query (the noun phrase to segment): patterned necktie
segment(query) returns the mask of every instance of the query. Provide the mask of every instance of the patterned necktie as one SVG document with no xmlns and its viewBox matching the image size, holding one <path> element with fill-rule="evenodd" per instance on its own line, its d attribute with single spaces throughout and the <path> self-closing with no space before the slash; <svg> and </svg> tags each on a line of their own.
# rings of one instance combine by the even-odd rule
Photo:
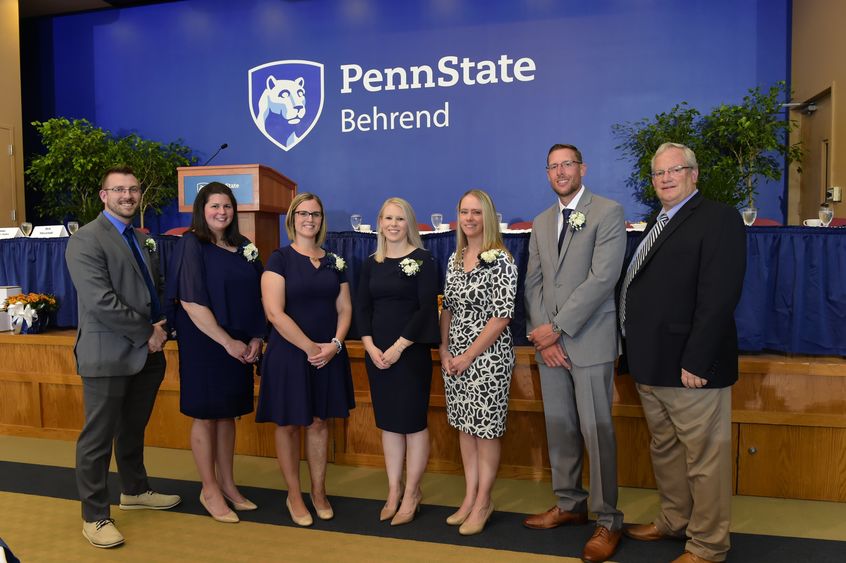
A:
<svg viewBox="0 0 846 563">
<path fill-rule="evenodd" d="M 619 316 L 620 326 L 623 334 L 625 337 L 626 300 L 628 287 L 642 265 L 646 256 L 657 238 L 670 218 L 662 211 L 658 217 L 656 223 L 648 233 L 644 241 L 633 258 L 630 263 L 623 281 L 620 298 L 619 309 Z"/>
<path fill-rule="evenodd" d="M 568 208 L 562 209 L 563 221 L 562 228 L 559 234 L 558 241 L 558 251 L 560 255 L 562 245 L 568 226 L 568 221 L 571 214 L 573 210 Z"/>
<path fill-rule="evenodd" d="M 137 246 L 134 231 L 130 224 L 123 232 L 124 237 L 128 243 L 131 250 L 137 262 L 150 294 L 151 304 L 151 318 L 152 322 L 157 322 L 160 317 L 160 305 L 157 292 L 146 264 Z"/>
</svg>

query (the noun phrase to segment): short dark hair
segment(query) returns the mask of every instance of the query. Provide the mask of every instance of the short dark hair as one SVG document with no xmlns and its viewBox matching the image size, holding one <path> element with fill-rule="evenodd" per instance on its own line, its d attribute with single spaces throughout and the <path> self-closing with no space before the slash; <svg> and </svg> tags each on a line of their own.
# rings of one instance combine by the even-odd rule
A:
<svg viewBox="0 0 846 563">
<path fill-rule="evenodd" d="M 582 163 L 583 161 L 582 153 L 580 151 L 575 145 L 569 144 L 559 144 L 561 143 L 552 145 L 548 152 L 546 164 L 549 165 L 549 157 L 551 153 L 557 150 L 564 149 L 568 149 L 572 150 L 575 154 L 579 162 Z"/>
<path fill-rule="evenodd" d="M 105 188 L 107 178 L 112 174 L 135 175 L 134 170 L 129 166 L 125 164 L 120 164 L 109 167 L 104 173 L 101 178 L 100 187 L 101 190 Z"/>
<path fill-rule="evenodd" d="M 221 182 L 211 182 L 203 187 L 196 196 L 193 206 L 191 229 L 200 241 L 211 243 L 218 242 L 206 223 L 204 212 L 204 207 L 213 194 L 223 194 L 229 198 L 233 208 L 234 215 L 232 221 L 225 229 L 222 238 L 223 242 L 231 246 L 238 247 L 249 240 L 240 233 L 238 224 L 237 203 L 234 195 L 230 188 Z"/>
</svg>

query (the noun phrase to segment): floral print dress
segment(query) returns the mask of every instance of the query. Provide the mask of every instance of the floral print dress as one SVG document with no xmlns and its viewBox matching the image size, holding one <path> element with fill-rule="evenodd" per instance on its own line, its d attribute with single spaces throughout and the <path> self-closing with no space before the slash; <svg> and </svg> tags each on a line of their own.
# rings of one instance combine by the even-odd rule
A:
<svg viewBox="0 0 846 563">
<path fill-rule="evenodd" d="M 513 259 L 507 253 L 495 250 L 483 252 L 475 267 L 468 273 L 462 267 L 463 260 L 456 264 L 454 253 L 449 260 L 445 285 L 443 307 L 451 312 L 448 349 L 453 356 L 459 355 L 469 348 L 492 317 L 513 318 L 517 285 L 517 268 Z M 510 327 L 506 327 L 494 343 L 474 360 L 466 371 L 459 376 L 450 376 L 442 371 L 446 394 L 448 423 L 459 430 L 476 437 L 488 439 L 499 438 L 505 433 L 510 382 L 515 360 Z"/>
</svg>

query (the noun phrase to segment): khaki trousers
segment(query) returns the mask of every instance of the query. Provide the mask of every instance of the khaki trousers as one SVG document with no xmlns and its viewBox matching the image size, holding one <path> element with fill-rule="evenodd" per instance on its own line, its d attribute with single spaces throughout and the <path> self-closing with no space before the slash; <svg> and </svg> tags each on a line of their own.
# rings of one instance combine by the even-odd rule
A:
<svg viewBox="0 0 846 563">
<path fill-rule="evenodd" d="M 661 506 L 661 513 L 653 522 L 662 534 L 689 537 L 685 549 L 700 557 L 714 561 L 724 561 L 730 546 L 729 534 L 732 487 L 731 420 L 731 388 L 711 389 L 693 389 L 670 387 L 659 387 L 637 384 L 651 438 L 651 455 Z"/>
</svg>

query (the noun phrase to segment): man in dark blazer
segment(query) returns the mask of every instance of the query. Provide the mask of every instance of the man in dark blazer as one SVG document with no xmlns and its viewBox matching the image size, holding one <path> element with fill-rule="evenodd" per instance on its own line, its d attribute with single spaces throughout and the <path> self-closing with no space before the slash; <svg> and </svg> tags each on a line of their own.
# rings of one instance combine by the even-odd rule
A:
<svg viewBox="0 0 846 563">
<path fill-rule="evenodd" d="M 108 548 L 122 544 L 124 539 L 111 520 L 107 479 L 113 444 L 121 484 L 120 509 L 169 509 L 181 501 L 179 496 L 154 493 L 149 485 L 143 459 L 144 433 L 166 368 L 162 348 L 167 338 L 161 311 L 161 283 L 153 240 L 132 228 L 131 221 L 137 210 L 141 195 L 138 180 L 128 166 L 108 169 L 103 178 L 99 195 L 104 204 L 104 211 L 70 238 L 66 252 L 66 263 L 78 295 L 79 318 L 75 351 L 78 372 L 82 377 L 85 421 L 77 443 L 76 462 L 77 485 L 82 503 L 83 534 L 95 547 Z"/>
<path fill-rule="evenodd" d="M 616 444 L 611 412 L 613 393 L 613 366 L 620 350 L 616 319 L 615 288 L 622 266 L 626 242 L 623 208 L 617 203 L 592 193 L 581 183 L 587 168 L 578 149 L 571 145 L 552 145 L 547 158 L 547 177 L 557 197 L 555 204 L 535 218 L 529 244 L 529 256 L 525 288 L 528 336 L 536 348 L 541 381 L 553 488 L 559 502 L 546 512 L 525 518 L 524 526 L 536 529 L 586 523 L 588 508 L 597 515 L 596 527 L 582 554 L 583 560 L 593 562 L 604 561 L 613 555 L 620 540 L 623 516 L 617 508 Z M 590 462 L 590 501 L 582 483 L 583 452 L 586 447 Z"/>
<path fill-rule="evenodd" d="M 684 552 L 674 563 L 724 561 L 729 549 L 729 535 L 732 467 L 731 448 L 731 386 L 738 378 L 737 337 L 733 313 L 740 297 L 746 264 L 746 234 L 738 211 L 727 205 L 707 200 L 696 189 L 699 169 L 693 151 L 683 145 L 667 142 L 657 149 L 652 161 L 652 182 L 663 210 L 647 227 L 646 233 L 624 275 L 620 295 L 620 317 L 629 369 L 635 380 L 651 435 L 651 455 L 662 510 L 652 523 L 627 527 L 626 536 L 647 542 L 664 538 L 687 538 Z"/>
</svg>

